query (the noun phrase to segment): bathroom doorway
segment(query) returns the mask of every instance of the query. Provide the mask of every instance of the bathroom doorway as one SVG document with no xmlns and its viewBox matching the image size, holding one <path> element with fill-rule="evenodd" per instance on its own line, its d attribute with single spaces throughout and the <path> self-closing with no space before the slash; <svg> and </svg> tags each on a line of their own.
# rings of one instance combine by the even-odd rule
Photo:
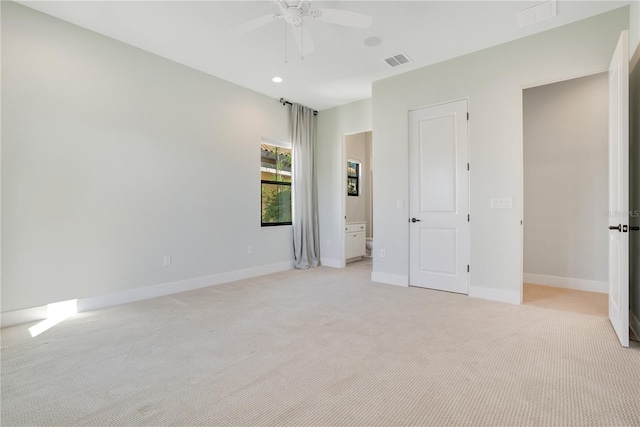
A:
<svg viewBox="0 0 640 427">
<path fill-rule="evenodd" d="M 343 259 L 344 264 L 371 259 L 373 243 L 373 201 L 372 132 L 367 131 L 344 136 L 344 162 L 343 173 L 344 203 L 343 216 L 344 220 Z"/>
</svg>

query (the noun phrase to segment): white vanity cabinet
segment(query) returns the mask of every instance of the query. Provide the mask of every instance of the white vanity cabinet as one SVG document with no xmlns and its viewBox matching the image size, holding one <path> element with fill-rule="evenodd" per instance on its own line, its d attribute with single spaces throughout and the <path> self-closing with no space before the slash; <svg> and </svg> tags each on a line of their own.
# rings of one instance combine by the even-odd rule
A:
<svg viewBox="0 0 640 427">
<path fill-rule="evenodd" d="M 365 256 L 366 252 L 366 222 L 350 222 L 345 225 L 345 259 L 348 259 Z"/>
</svg>

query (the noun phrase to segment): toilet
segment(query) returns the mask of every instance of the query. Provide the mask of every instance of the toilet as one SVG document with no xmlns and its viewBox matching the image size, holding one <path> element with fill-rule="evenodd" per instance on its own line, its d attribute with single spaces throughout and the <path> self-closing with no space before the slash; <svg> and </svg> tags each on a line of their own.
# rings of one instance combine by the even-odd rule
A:
<svg viewBox="0 0 640 427">
<path fill-rule="evenodd" d="M 372 256 L 373 240 L 373 238 L 372 237 L 368 237 L 367 239 L 366 237 L 366 244 L 367 256 L 370 257 Z"/>
</svg>

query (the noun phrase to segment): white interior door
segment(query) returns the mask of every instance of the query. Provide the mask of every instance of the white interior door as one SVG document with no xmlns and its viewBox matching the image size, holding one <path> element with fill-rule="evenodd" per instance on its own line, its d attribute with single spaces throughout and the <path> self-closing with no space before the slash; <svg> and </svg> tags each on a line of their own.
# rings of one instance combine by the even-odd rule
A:
<svg viewBox="0 0 640 427">
<path fill-rule="evenodd" d="M 629 206 L 629 70 L 628 47 L 628 31 L 624 31 L 621 35 L 611 62 L 609 70 L 610 95 L 609 108 L 610 117 L 609 124 L 609 296 L 609 317 L 622 346 L 629 347 L 629 341 Z"/>
<path fill-rule="evenodd" d="M 469 238 L 469 191 L 467 129 L 468 123 L 468 107 L 465 100 L 410 111 L 410 128 L 410 285 L 466 294 L 468 293 Z"/>
</svg>

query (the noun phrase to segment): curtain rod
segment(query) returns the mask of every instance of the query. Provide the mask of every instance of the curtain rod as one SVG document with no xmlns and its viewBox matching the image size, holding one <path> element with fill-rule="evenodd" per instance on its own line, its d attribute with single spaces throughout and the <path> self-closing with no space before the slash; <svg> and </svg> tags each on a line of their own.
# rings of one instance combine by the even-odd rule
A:
<svg viewBox="0 0 640 427">
<path fill-rule="evenodd" d="M 283 99 L 285 98 L 280 98 L 279 102 L 283 105 L 293 105 L 290 101 Z M 313 114 L 316 115 L 318 114 L 318 111 L 314 110 L 313 109 Z"/>
</svg>

